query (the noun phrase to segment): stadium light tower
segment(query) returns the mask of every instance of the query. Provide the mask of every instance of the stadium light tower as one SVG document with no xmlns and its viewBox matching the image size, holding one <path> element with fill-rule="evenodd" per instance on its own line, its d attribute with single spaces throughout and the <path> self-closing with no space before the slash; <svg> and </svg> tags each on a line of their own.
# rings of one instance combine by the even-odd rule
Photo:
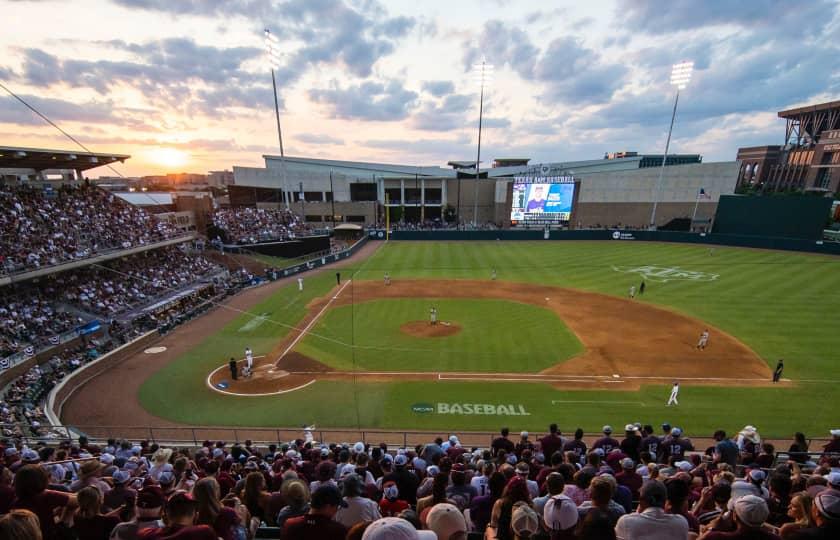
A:
<svg viewBox="0 0 840 540">
<path fill-rule="evenodd" d="M 655 219 L 667 157 L 680 93 L 680 91 L 686 88 L 691 78 L 693 67 L 693 62 L 689 61 L 685 61 L 673 65 L 670 82 L 671 85 L 676 87 L 676 95 L 668 135 L 666 140 L 666 144 L 656 188 L 650 222 L 650 229 L 655 229 Z"/>
<path fill-rule="evenodd" d="M 494 66 L 486 62 L 486 58 L 483 57 L 481 62 L 473 65 L 473 78 L 480 88 L 480 102 L 476 165 L 476 177 L 474 185 L 474 202 L 473 225 L 478 226 L 478 199 L 479 189 L 480 167 L 481 135 L 483 116 L 483 103 L 485 90 L 485 86 L 489 86 L 492 83 Z"/>
<path fill-rule="evenodd" d="M 290 198 L 291 194 L 287 188 L 287 183 L 282 134 L 279 111 L 275 73 L 275 69 L 279 67 L 281 56 L 278 40 L 267 27 L 264 31 L 267 60 L 270 68 L 272 80 L 275 111 L 276 120 L 280 151 L 281 171 L 281 182 L 284 195 L 286 211 L 290 210 Z"/>
</svg>

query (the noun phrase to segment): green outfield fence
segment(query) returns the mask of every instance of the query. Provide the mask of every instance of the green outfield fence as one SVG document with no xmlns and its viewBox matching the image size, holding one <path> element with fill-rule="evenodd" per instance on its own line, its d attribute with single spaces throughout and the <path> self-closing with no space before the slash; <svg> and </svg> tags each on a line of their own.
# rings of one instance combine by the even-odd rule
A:
<svg viewBox="0 0 840 540">
<path fill-rule="evenodd" d="M 589 230 L 549 230 L 547 239 L 544 229 L 454 230 L 391 231 L 390 240 L 405 241 L 471 241 L 516 240 L 522 241 L 545 240 L 590 241 L 599 240 L 624 242 L 633 241 L 670 242 L 796 251 L 840 255 L 840 243 L 822 240 L 807 240 L 792 238 L 708 233 L 617 229 Z M 383 229 L 368 230 L 368 238 L 375 240 L 384 240 L 386 236 Z"/>
</svg>

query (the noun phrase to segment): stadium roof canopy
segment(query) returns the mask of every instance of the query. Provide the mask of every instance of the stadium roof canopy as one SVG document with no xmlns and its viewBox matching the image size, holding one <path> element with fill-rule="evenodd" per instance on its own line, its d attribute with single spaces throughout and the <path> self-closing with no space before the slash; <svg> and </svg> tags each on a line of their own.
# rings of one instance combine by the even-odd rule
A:
<svg viewBox="0 0 840 540">
<path fill-rule="evenodd" d="M 123 162 L 131 157 L 130 155 L 81 152 L 76 151 L 40 149 L 0 146 L 0 169 L 28 169 L 39 171 L 54 169 L 59 170 L 71 170 L 82 171 L 118 162 Z"/>
</svg>

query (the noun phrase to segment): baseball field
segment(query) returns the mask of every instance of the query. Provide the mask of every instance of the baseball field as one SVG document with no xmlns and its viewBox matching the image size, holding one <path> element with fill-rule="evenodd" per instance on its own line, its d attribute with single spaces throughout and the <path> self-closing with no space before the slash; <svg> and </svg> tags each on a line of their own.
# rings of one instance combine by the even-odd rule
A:
<svg viewBox="0 0 840 540">
<path fill-rule="evenodd" d="M 700 436 L 719 428 L 731 431 L 753 423 L 767 436 L 787 436 L 798 430 L 820 436 L 837 423 L 836 405 L 840 400 L 840 336 L 835 319 L 840 301 L 840 259 L 816 255 L 720 247 L 616 241 L 610 242 L 372 242 L 345 266 L 304 275 L 303 292 L 294 279 L 256 289 L 163 338 L 164 354 L 137 353 L 122 370 L 110 370 L 87 384 L 64 408 L 64 421 L 76 425 L 126 423 L 84 396 L 117 392 L 123 404 L 143 406 L 130 424 L 145 423 L 268 427 L 316 424 L 320 427 L 453 430 L 540 429 L 555 421 L 567 432 L 579 426 L 592 433 L 605 424 L 670 422 Z M 232 381 L 226 362 L 231 356 L 241 361 L 246 347 L 253 348 L 256 363 L 253 377 Z M 770 375 L 780 357 L 786 362 L 782 382 L 772 385 Z M 680 381 L 679 406 L 665 407 L 673 381 Z M 697 338 L 706 329 L 711 333 L 707 349 L 696 350 Z M 430 324 L 430 309 L 436 308 L 438 324 Z"/>
</svg>

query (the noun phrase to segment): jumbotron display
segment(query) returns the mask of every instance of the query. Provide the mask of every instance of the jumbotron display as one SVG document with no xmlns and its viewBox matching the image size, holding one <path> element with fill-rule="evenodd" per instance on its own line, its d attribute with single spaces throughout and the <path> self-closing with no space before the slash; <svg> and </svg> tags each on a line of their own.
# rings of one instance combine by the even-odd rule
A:
<svg viewBox="0 0 840 540">
<path fill-rule="evenodd" d="M 521 224 L 548 224 L 570 221 L 574 197 L 575 185 L 573 177 L 515 177 L 512 195 L 511 221 L 512 225 Z"/>
</svg>

